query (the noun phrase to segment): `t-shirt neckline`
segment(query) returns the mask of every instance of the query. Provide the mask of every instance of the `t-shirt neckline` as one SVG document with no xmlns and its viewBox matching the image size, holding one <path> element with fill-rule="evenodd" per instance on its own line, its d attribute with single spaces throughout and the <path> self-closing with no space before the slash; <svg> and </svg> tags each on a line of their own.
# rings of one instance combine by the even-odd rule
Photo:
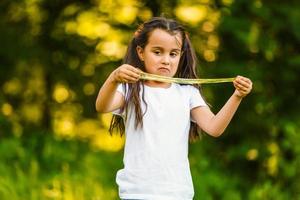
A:
<svg viewBox="0 0 300 200">
<path fill-rule="evenodd" d="M 167 90 L 172 88 L 174 84 L 172 82 L 169 87 L 166 88 L 162 87 L 155 87 L 149 86 L 145 84 L 142 84 L 146 87 L 154 90 Z"/>
</svg>

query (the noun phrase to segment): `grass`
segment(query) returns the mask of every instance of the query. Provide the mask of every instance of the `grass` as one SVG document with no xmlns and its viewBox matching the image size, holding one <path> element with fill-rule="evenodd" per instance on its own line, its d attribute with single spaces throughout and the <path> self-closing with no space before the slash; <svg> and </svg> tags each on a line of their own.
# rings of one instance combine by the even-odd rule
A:
<svg viewBox="0 0 300 200">
<path fill-rule="evenodd" d="M 113 200 L 117 199 L 117 188 L 115 182 L 115 176 L 116 172 L 122 165 L 122 153 L 111 153 L 100 151 L 92 151 L 87 143 L 73 140 L 68 141 L 56 139 L 50 134 L 40 135 L 21 138 L 9 137 L 11 138 L 1 138 L 0 145 L 0 200 L 38 200 L 42 199 L 61 200 Z"/>
</svg>

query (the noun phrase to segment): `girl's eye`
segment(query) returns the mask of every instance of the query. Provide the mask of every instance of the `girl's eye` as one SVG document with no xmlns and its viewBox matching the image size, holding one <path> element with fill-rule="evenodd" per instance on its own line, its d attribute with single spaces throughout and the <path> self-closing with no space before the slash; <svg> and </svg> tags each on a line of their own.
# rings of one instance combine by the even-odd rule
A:
<svg viewBox="0 0 300 200">
<path fill-rule="evenodd" d="M 170 53 L 171 57 L 175 57 L 179 54 L 175 53 L 171 53 L 171 55 Z"/>
<path fill-rule="evenodd" d="M 160 53 L 160 51 L 154 51 L 154 54 L 159 55 Z"/>
</svg>

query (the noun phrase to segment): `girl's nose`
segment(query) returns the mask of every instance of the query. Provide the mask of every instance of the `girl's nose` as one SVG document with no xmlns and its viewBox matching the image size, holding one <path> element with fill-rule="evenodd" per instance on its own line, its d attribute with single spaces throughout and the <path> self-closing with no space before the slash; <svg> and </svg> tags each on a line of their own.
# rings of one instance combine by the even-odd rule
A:
<svg viewBox="0 0 300 200">
<path fill-rule="evenodd" d="M 162 64 L 167 65 L 171 64 L 170 63 L 170 59 L 168 55 L 164 55 L 166 56 L 163 56 L 162 60 Z"/>
</svg>

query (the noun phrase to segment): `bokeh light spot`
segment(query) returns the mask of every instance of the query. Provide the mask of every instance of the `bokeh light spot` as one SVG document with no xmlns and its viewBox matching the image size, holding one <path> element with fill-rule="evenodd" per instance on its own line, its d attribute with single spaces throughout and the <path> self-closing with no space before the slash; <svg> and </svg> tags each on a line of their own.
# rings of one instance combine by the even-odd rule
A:
<svg viewBox="0 0 300 200">
<path fill-rule="evenodd" d="M 195 25 L 204 20 L 207 15 L 207 7 L 202 5 L 197 5 L 199 6 L 180 6 L 175 9 L 175 13 L 177 17 L 181 20 L 191 24 L 194 25 Z"/>
<path fill-rule="evenodd" d="M 13 111 L 13 107 L 8 103 L 4 103 L 2 106 L 2 111 L 3 115 L 8 116 L 10 116 L 11 115 Z"/>
<path fill-rule="evenodd" d="M 95 92 L 95 87 L 93 83 L 88 83 L 84 85 L 83 90 L 86 95 L 93 95 Z"/>
<path fill-rule="evenodd" d="M 212 62 L 216 60 L 216 56 L 213 50 L 205 50 L 203 54 L 205 60 L 209 62 Z"/>
<path fill-rule="evenodd" d="M 253 160 L 257 159 L 258 155 L 258 150 L 256 149 L 250 149 L 247 153 L 246 157 L 247 157 L 248 160 Z"/>
<path fill-rule="evenodd" d="M 63 85 L 60 85 L 60 84 L 56 86 L 54 91 L 53 93 L 53 97 L 58 103 L 62 103 L 67 100 L 70 94 L 67 88 Z"/>
</svg>

